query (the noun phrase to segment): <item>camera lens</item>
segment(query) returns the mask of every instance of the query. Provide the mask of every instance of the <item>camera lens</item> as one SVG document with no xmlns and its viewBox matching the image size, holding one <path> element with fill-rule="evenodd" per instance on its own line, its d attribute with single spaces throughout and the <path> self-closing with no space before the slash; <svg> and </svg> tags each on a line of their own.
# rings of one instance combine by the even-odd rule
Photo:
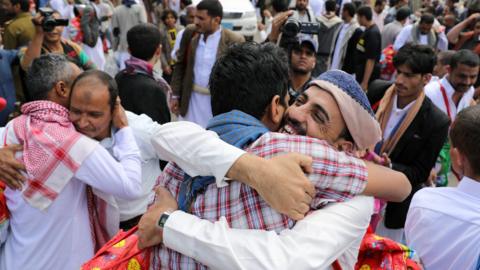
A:
<svg viewBox="0 0 480 270">
<path fill-rule="evenodd" d="M 297 20 L 293 19 L 288 19 L 286 23 L 285 23 L 283 27 L 283 31 L 284 35 L 291 36 L 296 36 L 300 31 L 300 24 Z"/>
</svg>

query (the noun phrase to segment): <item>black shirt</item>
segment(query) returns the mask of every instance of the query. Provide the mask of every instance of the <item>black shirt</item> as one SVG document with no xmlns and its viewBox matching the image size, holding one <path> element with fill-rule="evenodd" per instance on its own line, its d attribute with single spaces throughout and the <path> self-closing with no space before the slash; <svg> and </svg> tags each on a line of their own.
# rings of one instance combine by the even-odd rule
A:
<svg viewBox="0 0 480 270">
<path fill-rule="evenodd" d="M 117 83 L 119 91 L 119 95 L 123 106 L 126 110 L 130 111 L 136 114 L 145 114 L 160 124 L 166 123 L 170 121 L 170 114 L 166 99 L 166 95 L 156 80 L 152 77 L 143 73 L 129 73 L 123 70 L 116 75 L 115 79 Z"/>
<path fill-rule="evenodd" d="M 356 79 L 360 84 L 363 79 L 364 71 L 367 60 L 371 59 L 375 60 L 375 65 L 372 73 L 370 77 L 370 81 L 378 78 L 380 74 L 380 69 L 379 62 L 381 55 L 381 35 L 379 30 L 377 26 L 374 24 L 365 30 L 360 37 L 356 45 L 355 56 L 355 69 Z"/>
</svg>

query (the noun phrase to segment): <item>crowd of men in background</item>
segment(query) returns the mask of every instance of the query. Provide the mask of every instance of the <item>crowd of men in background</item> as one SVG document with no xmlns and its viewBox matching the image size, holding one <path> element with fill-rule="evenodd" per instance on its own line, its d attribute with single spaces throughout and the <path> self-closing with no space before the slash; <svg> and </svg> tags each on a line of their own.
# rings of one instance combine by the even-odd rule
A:
<svg viewBox="0 0 480 270">
<path fill-rule="evenodd" d="M 480 264 L 480 171 L 480 79 L 480 1 L 396 0 L 251 0 L 258 19 L 256 35 L 244 37 L 221 22 L 225 13 L 220 0 L 154 0 L 0 0 L 0 269 L 77 269 L 121 229 L 139 228 L 139 248 L 151 247 L 150 269 L 230 268 L 241 269 L 339 269 L 361 269 L 359 250 L 366 247 L 369 232 L 416 250 L 415 263 L 429 269 L 477 269 Z M 2 215 L 2 195 L 9 214 Z M 54 241 L 53 246 L 43 249 L 44 243 Z"/>
</svg>

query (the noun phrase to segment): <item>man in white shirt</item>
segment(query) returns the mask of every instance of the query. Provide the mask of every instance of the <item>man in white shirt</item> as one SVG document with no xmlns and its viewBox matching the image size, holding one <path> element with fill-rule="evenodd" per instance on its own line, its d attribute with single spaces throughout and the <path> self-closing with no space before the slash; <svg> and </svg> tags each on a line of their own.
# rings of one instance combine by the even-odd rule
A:
<svg viewBox="0 0 480 270">
<path fill-rule="evenodd" d="M 477 79 L 480 62 L 478 55 L 469 50 L 461 50 L 456 52 L 451 56 L 448 69 L 449 72 L 441 79 L 431 81 L 425 88 L 425 93 L 440 110 L 447 114 L 451 121 L 455 120 L 457 113 L 471 105 L 475 104 L 474 95 L 475 90 L 473 86 Z M 435 181 L 437 186 L 446 186 L 448 183 L 448 175 L 451 165 L 450 166 L 449 150 L 450 146 L 448 141 L 446 141 L 442 150 L 440 153 L 438 162 L 440 170 L 436 172 L 437 176 Z"/>
<path fill-rule="evenodd" d="M 204 128 L 212 115 L 210 101 L 210 93 L 208 87 L 208 81 L 211 70 L 217 58 L 232 44 L 244 42 L 244 37 L 227 29 L 221 28 L 221 22 L 223 15 L 223 9 L 221 3 L 217 0 L 202 0 L 196 7 L 194 25 L 187 26 L 183 33 L 180 43 L 180 47 L 177 52 L 177 62 L 174 69 L 172 77 L 171 85 L 173 93 L 172 100 L 170 104 L 172 112 L 180 115 L 179 119 L 196 123 Z"/>
<path fill-rule="evenodd" d="M 4 144 L 23 144 L 23 151 L 20 158 L 24 161 L 28 178 L 21 190 L 7 188 L 4 193 L 10 215 L 10 228 L 6 235 L 0 255 L 0 269 L 78 269 L 84 261 L 93 255 L 98 236 L 93 228 L 102 218 L 94 219 L 88 206 L 87 194 L 90 188 L 126 199 L 134 199 L 141 195 L 141 176 L 139 151 L 125 118 L 115 110 L 114 124 L 119 130 L 115 136 L 118 143 L 114 150 L 116 160 L 102 147 L 92 140 L 76 132 L 68 117 L 68 102 L 72 78 L 80 73 L 80 69 L 63 56 L 48 54 L 34 60 L 27 76 L 33 101 L 22 105 L 23 115 L 12 120 L 0 134 Z"/>
<path fill-rule="evenodd" d="M 415 44 L 428 45 L 441 51 L 448 50 L 448 41 L 446 36 L 443 30 L 441 30 L 437 27 L 433 30 L 434 21 L 435 19 L 432 14 L 426 13 L 421 16 L 419 23 L 409 25 L 403 28 L 400 32 L 395 40 L 393 48 L 397 51 L 406 44 L 409 43 Z"/>
<path fill-rule="evenodd" d="M 478 153 L 480 152 L 480 144 L 478 140 L 480 136 L 480 106 L 476 105 L 462 110 L 457 116 L 450 131 L 452 167 L 463 177 L 457 187 L 426 188 L 418 192 L 413 198 L 408 214 L 405 229 L 407 244 L 418 253 L 425 269 L 478 269 L 480 261 L 480 251 L 478 247 L 480 240 L 480 213 L 478 207 L 480 203 L 480 161 Z"/>
<path fill-rule="evenodd" d="M 387 10 L 385 9 L 386 1 L 387 0 L 376 0 L 373 9 L 373 14 L 372 19 L 375 24 L 376 24 L 380 31 L 383 31 L 384 25 L 384 20 L 387 14 Z"/>
<path fill-rule="evenodd" d="M 480 62 L 478 55 L 469 50 L 461 50 L 454 53 L 450 60 L 449 73 L 440 80 L 438 81 L 430 82 L 425 88 L 425 93 L 437 107 L 447 114 L 453 122 L 458 112 L 474 103 L 473 96 L 475 91 L 473 86 L 477 79 Z"/>
<path fill-rule="evenodd" d="M 363 32 L 358 24 L 354 18 L 355 14 L 355 6 L 351 3 L 346 3 L 341 14 L 341 17 L 343 21 L 337 36 L 333 39 L 335 40 L 333 50 L 331 61 L 329 69 L 340 69 L 348 73 L 352 74 L 354 73 L 353 66 L 353 57 L 345 57 L 348 55 L 352 55 L 355 49 L 356 43 L 360 37 L 361 33 Z"/>
</svg>

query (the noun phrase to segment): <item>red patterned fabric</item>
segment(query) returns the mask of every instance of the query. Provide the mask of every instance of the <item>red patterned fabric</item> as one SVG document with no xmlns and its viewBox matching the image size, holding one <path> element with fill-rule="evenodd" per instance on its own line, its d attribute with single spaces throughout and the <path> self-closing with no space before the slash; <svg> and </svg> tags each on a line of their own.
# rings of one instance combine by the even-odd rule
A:
<svg viewBox="0 0 480 270">
<path fill-rule="evenodd" d="M 396 71 L 396 70 L 393 64 L 393 57 L 394 57 L 396 53 L 394 49 L 393 48 L 393 43 L 382 50 L 382 57 L 380 61 L 381 69 L 381 73 L 380 78 L 384 80 L 390 81 L 393 77 Z"/>
<path fill-rule="evenodd" d="M 318 209 L 330 202 L 337 202 L 344 201 L 362 192 L 366 185 L 367 174 L 365 165 L 362 161 L 338 152 L 330 146 L 326 142 L 307 137 L 276 133 L 267 133 L 260 138 L 246 149 L 249 152 L 261 157 L 269 159 L 282 154 L 296 152 L 312 156 L 314 162 L 313 173 L 308 176 L 314 184 L 316 189 L 316 195 L 311 204 L 311 209 Z M 191 214 L 212 221 L 217 221 L 222 215 L 226 218 L 230 226 L 234 228 L 273 230 L 277 232 L 294 227 L 294 221 L 270 208 L 254 189 L 237 181 L 231 181 L 227 187 L 217 188 L 216 184 L 209 185 L 204 193 L 198 195 L 191 206 Z M 166 248 L 162 245 L 155 247 L 152 260 L 152 269 L 201 269 L 206 268 L 192 259 Z M 178 196 L 180 185 L 184 177 L 184 172 L 174 164 L 170 163 L 159 178 L 159 184 L 166 187 L 174 196 Z"/>
<path fill-rule="evenodd" d="M 7 207 L 6 198 L 3 192 L 5 192 L 4 191 L 6 187 L 4 183 L 0 181 L 0 225 L 7 221 L 9 217 L 9 212 Z"/>
<path fill-rule="evenodd" d="M 412 260 L 415 252 L 406 246 L 389 239 L 374 234 L 370 228 L 369 228 L 363 239 L 361 244 L 357 263 L 355 266 L 355 270 L 419 270 L 421 269 L 416 262 Z"/>
<path fill-rule="evenodd" d="M 122 230 L 97 252 L 93 258 L 82 266 L 80 270 L 148 270 L 150 265 L 150 249 L 139 250 L 137 246 L 138 242 L 138 237 L 135 233 L 139 227 L 136 226 L 126 233 Z"/>
<path fill-rule="evenodd" d="M 35 101 L 24 104 L 21 109 L 23 114 L 12 121 L 7 127 L 13 126 L 15 136 L 7 135 L 6 140 L 7 144 L 18 143 L 23 145 L 22 159 L 27 171 L 27 179 L 22 194 L 26 201 L 32 206 L 42 210 L 46 209 L 55 199 L 66 184 L 70 181 L 82 162 L 95 148 L 98 143 L 81 135 L 75 131 L 73 124 L 69 121 L 67 109 L 59 104 L 48 101 Z"/>
</svg>

